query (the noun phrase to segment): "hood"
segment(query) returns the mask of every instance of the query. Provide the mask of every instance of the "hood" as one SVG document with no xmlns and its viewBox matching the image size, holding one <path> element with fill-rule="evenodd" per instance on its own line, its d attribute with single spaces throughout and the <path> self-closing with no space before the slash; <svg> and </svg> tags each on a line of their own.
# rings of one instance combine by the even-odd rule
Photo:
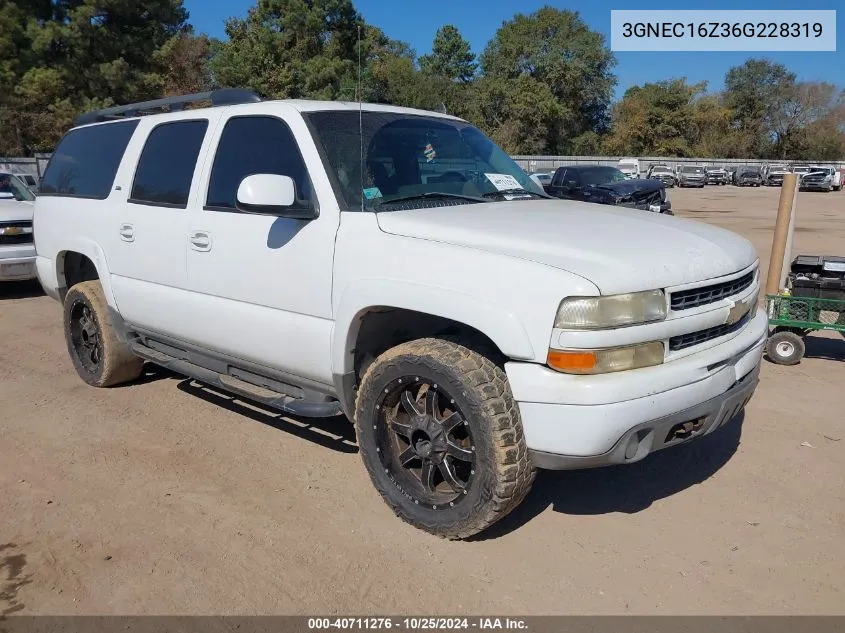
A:
<svg viewBox="0 0 845 633">
<path fill-rule="evenodd" d="M 491 252 L 535 262 L 570 272 L 593 282 L 603 294 L 614 294 L 672 286 L 704 280 L 740 271 L 754 263 L 758 257 L 752 245 L 737 234 L 709 225 L 676 217 L 612 206 L 559 200 L 537 200 L 488 203 L 377 213 L 380 229 L 389 234 L 434 241 Z"/>
<path fill-rule="evenodd" d="M 594 186 L 595 188 L 610 192 L 621 197 L 626 197 L 640 193 L 650 193 L 664 189 L 663 183 L 653 178 L 651 179 L 635 179 L 603 184 Z"/>
<path fill-rule="evenodd" d="M 34 203 L 30 201 L 19 201 L 11 199 L 0 199 L 0 222 L 23 221 L 31 221 L 33 218 Z"/>
</svg>

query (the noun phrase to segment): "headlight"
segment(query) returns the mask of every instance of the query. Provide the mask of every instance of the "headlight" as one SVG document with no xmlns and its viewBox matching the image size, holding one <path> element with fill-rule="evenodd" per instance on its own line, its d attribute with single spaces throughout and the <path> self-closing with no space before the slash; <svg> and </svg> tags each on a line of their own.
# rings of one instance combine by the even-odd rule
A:
<svg viewBox="0 0 845 633">
<path fill-rule="evenodd" d="M 555 320 L 555 329 L 591 329 L 612 328 L 663 320 L 667 314 L 667 307 L 665 295 L 661 289 L 642 292 L 596 297 L 570 297 L 561 302 Z"/>
<path fill-rule="evenodd" d="M 664 346 L 662 342 L 650 342 L 643 344 L 623 347 L 593 350 L 560 350 L 550 349 L 548 353 L 547 364 L 552 368 L 565 373 L 585 375 L 590 374 L 602 374 L 647 367 L 662 364 L 664 359 Z"/>
</svg>

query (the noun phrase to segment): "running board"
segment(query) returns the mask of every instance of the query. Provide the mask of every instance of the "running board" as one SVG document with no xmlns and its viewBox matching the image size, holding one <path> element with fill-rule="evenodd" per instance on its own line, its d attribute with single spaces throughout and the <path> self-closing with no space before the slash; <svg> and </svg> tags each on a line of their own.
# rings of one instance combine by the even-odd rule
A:
<svg viewBox="0 0 845 633">
<path fill-rule="evenodd" d="M 335 400 L 327 402 L 310 402 L 255 385 L 232 376 L 218 373 L 185 360 L 178 359 L 134 341 L 130 345 L 133 353 L 146 360 L 166 368 L 178 374 L 187 376 L 207 385 L 247 398 L 283 412 L 303 417 L 314 418 L 332 417 L 342 414 L 340 403 Z"/>
</svg>

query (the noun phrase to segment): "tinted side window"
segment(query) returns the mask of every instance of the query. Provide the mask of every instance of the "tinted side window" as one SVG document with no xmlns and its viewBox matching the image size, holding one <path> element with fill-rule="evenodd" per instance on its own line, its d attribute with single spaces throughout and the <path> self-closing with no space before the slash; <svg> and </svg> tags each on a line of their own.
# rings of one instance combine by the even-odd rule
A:
<svg viewBox="0 0 845 633">
<path fill-rule="evenodd" d="M 136 171 L 129 201 L 184 208 L 187 204 L 192 180 L 197 160 L 208 125 L 208 120 L 192 120 L 160 124 L 151 131 L 140 157 Z"/>
<path fill-rule="evenodd" d="M 138 124 L 138 120 L 97 125 L 72 130 L 63 137 L 51 158 L 42 180 L 40 195 L 52 195 L 101 199 L 108 197 L 124 152 Z"/>
<path fill-rule="evenodd" d="M 306 167 L 292 133 L 286 124 L 278 118 L 264 116 L 233 117 L 227 123 L 221 136 L 210 177 L 206 208 L 220 210 L 234 210 L 237 190 L 242 180 L 251 174 L 276 174 L 292 177 L 296 186 L 296 200 L 293 207 L 313 208 L 312 189 Z"/>
</svg>

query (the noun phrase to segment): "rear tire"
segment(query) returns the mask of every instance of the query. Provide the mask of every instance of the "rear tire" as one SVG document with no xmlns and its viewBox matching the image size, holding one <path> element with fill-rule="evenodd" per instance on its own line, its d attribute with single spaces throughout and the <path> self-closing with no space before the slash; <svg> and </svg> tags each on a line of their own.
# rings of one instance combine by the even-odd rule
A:
<svg viewBox="0 0 845 633">
<path fill-rule="evenodd" d="M 360 383 L 356 406 L 355 421 L 361 455 L 372 481 L 385 501 L 401 519 L 427 532 L 450 539 L 463 539 L 477 534 L 510 513 L 528 494 L 536 474 L 526 447 L 519 411 L 503 370 L 483 355 L 451 341 L 429 338 L 404 343 L 383 353 L 368 367 Z"/>
<path fill-rule="evenodd" d="M 126 345 L 120 341 L 111 323 L 107 304 L 100 281 L 87 281 L 75 285 L 69 290 L 64 302 L 64 332 L 69 355 L 78 374 L 87 384 L 97 387 L 107 387 L 134 380 L 140 375 L 143 365 L 143 360 L 134 355 Z"/>
<path fill-rule="evenodd" d="M 780 331 L 774 333 L 768 340 L 766 349 L 769 359 L 776 364 L 791 366 L 799 363 L 805 354 L 805 345 L 803 339 L 796 333 L 789 331 Z"/>
</svg>

